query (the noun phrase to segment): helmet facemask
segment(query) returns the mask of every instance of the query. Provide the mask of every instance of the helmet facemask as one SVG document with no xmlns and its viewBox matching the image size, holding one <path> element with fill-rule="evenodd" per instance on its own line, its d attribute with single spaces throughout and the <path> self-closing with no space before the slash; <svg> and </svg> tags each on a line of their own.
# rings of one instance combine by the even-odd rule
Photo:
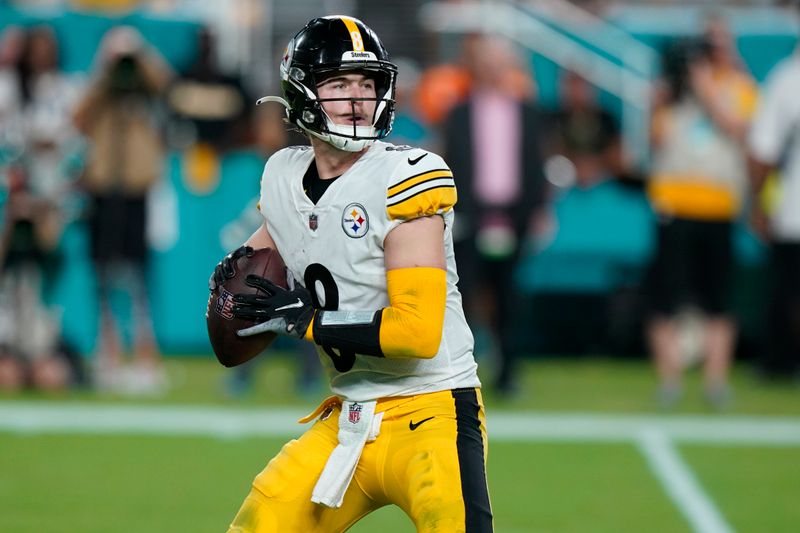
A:
<svg viewBox="0 0 800 533">
<path fill-rule="evenodd" d="M 391 130 L 394 114 L 394 98 L 396 74 L 396 68 L 393 64 L 382 61 L 358 61 L 325 68 L 312 68 L 307 72 L 296 66 L 287 68 L 282 74 L 284 90 L 289 105 L 287 110 L 289 121 L 307 132 L 341 150 L 356 152 L 363 150 L 377 140 L 386 137 Z M 337 98 L 320 98 L 317 89 L 319 84 L 332 77 L 350 73 L 363 74 L 374 82 L 376 94 L 374 98 L 355 97 Z M 368 125 L 360 125 L 336 124 L 324 109 L 323 102 L 350 102 L 353 115 L 357 115 L 356 102 L 375 102 L 375 108 L 372 117 L 368 117 Z"/>
</svg>

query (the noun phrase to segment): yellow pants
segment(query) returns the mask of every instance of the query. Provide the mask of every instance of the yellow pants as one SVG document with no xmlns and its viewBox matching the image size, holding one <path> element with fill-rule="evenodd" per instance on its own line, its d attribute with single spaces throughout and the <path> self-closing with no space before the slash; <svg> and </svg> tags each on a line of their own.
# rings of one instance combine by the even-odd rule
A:
<svg viewBox="0 0 800 533">
<path fill-rule="evenodd" d="M 460 389 L 413 396 L 378 400 L 375 412 L 385 412 L 377 440 L 366 444 L 341 507 L 334 509 L 310 502 L 312 490 L 337 440 L 340 405 L 337 401 L 302 437 L 286 444 L 279 453 L 255 479 L 251 490 L 230 527 L 229 533 L 335 533 L 344 531 L 365 515 L 388 504 L 396 504 L 410 517 L 419 532 L 474 533 L 492 532 L 493 524 L 485 473 L 487 438 L 482 398 L 479 389 Z"/>
</svg>

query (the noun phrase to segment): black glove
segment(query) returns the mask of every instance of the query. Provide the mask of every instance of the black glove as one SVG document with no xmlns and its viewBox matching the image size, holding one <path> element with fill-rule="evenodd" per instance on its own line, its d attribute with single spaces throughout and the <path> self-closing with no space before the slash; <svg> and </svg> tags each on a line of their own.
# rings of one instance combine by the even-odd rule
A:
<svg viewBox="0 0 800 533">
<path fill-rule="evenodd" d="M 223 284 L 228 279 L 235 277 L 235 265 L 237 259 L 244 256 L 248 257 L 252 257 L 255 251 L 252 247 L 246 246 L 241 246 L 224 257 L 216 266 L 209 280 L 209 290 L 214 291 L 218 286 Z"/>
<path fill-rule="evenodd" d="M 262 277 L 254 275 L 248 275 L 245 280 L 246 285 L 259 289 L 258 294 L 234 294 L 232 312 L 235 317 L 260 322 L 254 326 L 237 331 L 238 336 L 248 336 L 270 331 L 299 338 L 303 338 L 313 318 L 315 310 L 311 302 L 311 295 L 307 289 L 298 284 L 293 290 L 285 289 Z"/>
</svg>

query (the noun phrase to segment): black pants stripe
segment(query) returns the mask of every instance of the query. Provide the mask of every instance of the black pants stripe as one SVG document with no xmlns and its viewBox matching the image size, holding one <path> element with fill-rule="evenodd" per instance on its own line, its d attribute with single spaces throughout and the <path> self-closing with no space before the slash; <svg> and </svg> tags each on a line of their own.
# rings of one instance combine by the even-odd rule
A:
<svg viewBox="0 0 800 533">
<path fill-rule="evenodd" d="M 493 529 L 492 511 L 489 499 L 484 460 L 484 449 L 479 416 L 479 405 L 475 389 L 457 389 L 452 391 L 455 404 L 457 423 L 457 450 L 461 479 L 461 485 L 465 508 L 465 519 L 466 533 L 491 533 Z"/>
</svg>

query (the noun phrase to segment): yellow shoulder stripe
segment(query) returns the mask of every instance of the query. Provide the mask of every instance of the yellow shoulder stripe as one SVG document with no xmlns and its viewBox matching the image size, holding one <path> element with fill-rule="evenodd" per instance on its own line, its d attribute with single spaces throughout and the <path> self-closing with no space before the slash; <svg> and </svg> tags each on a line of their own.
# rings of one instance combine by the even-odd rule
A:
<svg viewBox="0 0 800 533">
<path fill-rule="evenodd" d="M 387 197 L 391 198 L 423 182 L 439 178 L 453 177 L 452 172 L 448 169 L 437 169 L 409 177 L 389 188 L 387 192 Z"/>
<path fill-rule="evenodd" d="M 387 214 L 391 220 L 409 220 L 420 217 L 433 215 L 447 212 L 454 206 L 457 201 L 457 192 L 454 184 L 435 186 L 421 191 L 395 203 L 387 205 Z"/>
</svg>

